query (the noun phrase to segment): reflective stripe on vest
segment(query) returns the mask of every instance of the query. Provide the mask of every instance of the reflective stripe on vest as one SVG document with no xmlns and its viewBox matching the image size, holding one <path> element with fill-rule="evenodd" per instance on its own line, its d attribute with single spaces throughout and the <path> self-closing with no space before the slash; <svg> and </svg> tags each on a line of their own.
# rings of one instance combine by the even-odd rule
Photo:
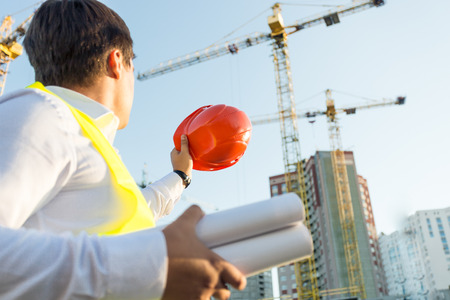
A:
<svg viewBox="0 0 450 300">
<path fill-rule="evenodd" d="M 93 122 L 89 116 L 73 107 L 58 96 L 48 90 L 39 82 L 35 83 L 27 87 L 41 90 L 58 98 L 66 104 L 81 127 L 83 135 L 89 139 L 97 151 L 101 154 L 109 168 L 112 175 L 112 182 L 116 193 L 124 208 L 121 215 L 116 217 L 118 218 L 112 222 L 112 229 L 105 232 L 97 232 L 100 234 L 111 235 L 127 233 L 155 226 L 154 218 L 152 213 L 147 204 L 145 199 L 137 185 L 120 158 L 109 142 L 103 134 Z"/>
</svg>

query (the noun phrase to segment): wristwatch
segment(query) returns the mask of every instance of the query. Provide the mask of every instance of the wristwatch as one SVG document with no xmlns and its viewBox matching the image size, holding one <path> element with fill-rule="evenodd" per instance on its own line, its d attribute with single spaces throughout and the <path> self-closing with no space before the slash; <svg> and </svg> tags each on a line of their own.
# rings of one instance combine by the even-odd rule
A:
<svg viewBox="0 0 450 300">
<path fill-rule="evenodd" d="M 186 189 L 190 184 L 191 182 L 191 179 L 187 174 L 182 171 L 178 170 L 174 170 L 175 173 L 178 174 L 183 181 L 183 183 Z"/>
</svg>

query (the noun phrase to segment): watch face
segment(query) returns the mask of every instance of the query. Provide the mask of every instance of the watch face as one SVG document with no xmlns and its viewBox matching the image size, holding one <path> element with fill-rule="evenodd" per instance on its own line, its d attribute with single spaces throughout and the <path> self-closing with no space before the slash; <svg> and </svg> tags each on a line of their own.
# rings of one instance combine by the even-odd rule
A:
<svg viewBox="0 0 450 300">
<path fill-rule="evenodd" d="M 191 182 L 191 179 L 188 175 L 184 180 L 185 187 L 187 188 Z"/>
</svg>

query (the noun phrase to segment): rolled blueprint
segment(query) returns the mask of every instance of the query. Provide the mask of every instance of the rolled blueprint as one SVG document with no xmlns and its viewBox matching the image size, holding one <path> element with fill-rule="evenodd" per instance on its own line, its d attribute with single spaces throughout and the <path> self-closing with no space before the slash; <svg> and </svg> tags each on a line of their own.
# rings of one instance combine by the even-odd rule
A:
<svg viewBox="0 0 450 300">
<path fill-rule="evenodd" d="M 302 202 L 297 194 L 293 193 L 288 193 L 265 200 L 207 215 L 202 218 L 197 225 L 196 231 L 199 238 L 207 247 L 212 248 L 262 234 L 291 226 L 304 220 L 305 216 L 305 212 Z"/>
<path fill-rule="evenodd" d="M 214 248 L 212 250 L 234 265 L 246 276 L 251 276 L 273 267 L 283 265 L 306 258 L 312 255 L 313 249 L 313 244 L 311 235 L 306 226 L 302 222 L 292 226 L 269 233 Z"/>
</svg>

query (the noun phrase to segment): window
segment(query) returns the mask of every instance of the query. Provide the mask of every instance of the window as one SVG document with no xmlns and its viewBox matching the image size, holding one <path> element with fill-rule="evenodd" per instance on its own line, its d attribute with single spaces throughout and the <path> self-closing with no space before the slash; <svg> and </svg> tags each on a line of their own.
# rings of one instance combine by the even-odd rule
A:
<svg viewBox="0 0 450 300">
<path fill-rule="evenodd" d="M 282 183 L 281 187 L 282 191 L 282 194 L 287 193 L 287 190 L 286 183 Z"/>
<path fill-rule="evenodd" d="M 287 277 L 283 275 L 283 276 L 280 277 L 280 281 L 286 281 Z"/>
<path fill-rule="evenodd" d="M 395 248 L 390 248 L 389 251 L 390 262 L 393 263 L 397 262 L 397 257 L 395 252 Z"/>
<path fill-rule="evenodd" d="M 271 192 L 273 196 L 278 195 L 278 187 L 277 185 L 273 185 L 271 188 Z"/>
<path fill-rule="evenodd" d="M 445 254 L 450 254 L 450 250 L 449 249 L 448 244 L 444 244 L 443 247 Z"/>
<path fill-rule="evenodd" d="M 431 219 L 427 218 L 427 222 L 428 226 L 429 234 L 431 238 L 434 236 L 433 233 L 430 220 Z"/>
<path fill-rule="evenodd" d="M 296 279 L 296 275 L 294 274 L 292 274 L 291 277 L 292 280 L 295 280 Z"/>
<path fill-rule="evenodd" d="M 414 257 L 415 252 L 412 244 L 410 244 L 407 246 L 407 250 L 409 259 L 413 259 Z"/>
</svg>

